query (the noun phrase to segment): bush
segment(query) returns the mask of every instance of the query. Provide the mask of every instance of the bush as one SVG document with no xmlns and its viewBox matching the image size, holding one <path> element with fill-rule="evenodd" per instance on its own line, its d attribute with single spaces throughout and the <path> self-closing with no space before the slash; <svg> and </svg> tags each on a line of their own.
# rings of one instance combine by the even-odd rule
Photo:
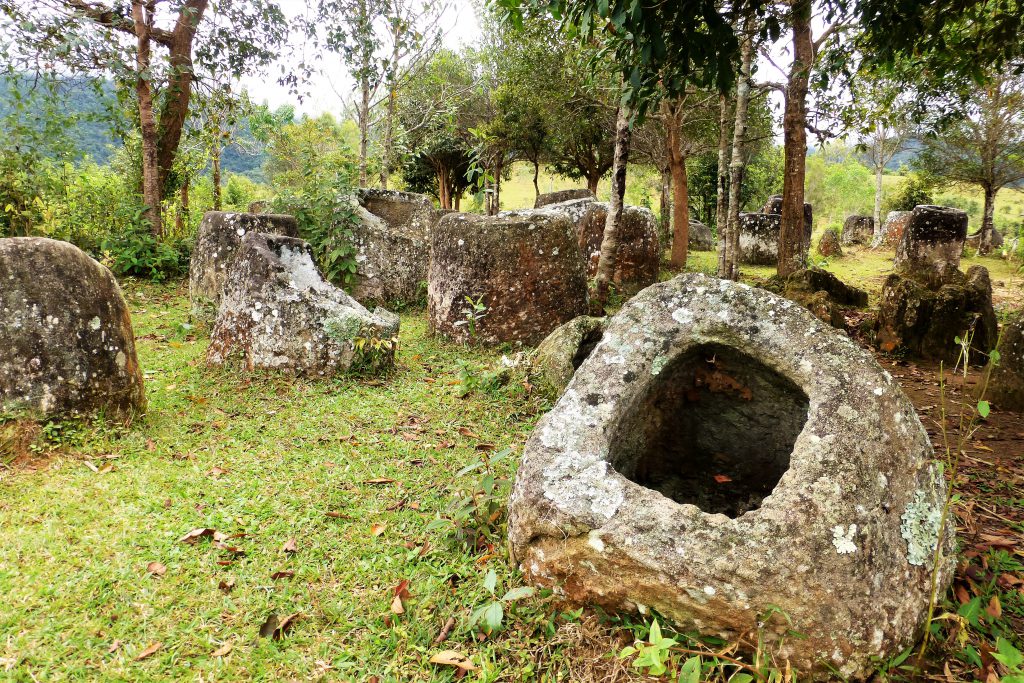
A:
<svg viewBox="0 0 1024 683">
<path fill-rule="evenodd" d="M 883 204 L 883 215 L 891 211 L 912 211 L 916 205 L 930 204 L 934 203 L 933 194 L 933 182 L 926 176 L 917 172 L 908 174 L 898 188 L 887 196 Z"/>
<path fill-rule="evenodd" d="M 157 240 L 146 223 L 140 226 L 134 226 L 126 231 L 106 236 L 101 243 L 102 260 L 117 276 L 129 276 L 161 281 L 167 278 L 184 275 L 188 269 L 190 250 L 190 245 L 187 241 L 167 239 Z"/>
</svg>

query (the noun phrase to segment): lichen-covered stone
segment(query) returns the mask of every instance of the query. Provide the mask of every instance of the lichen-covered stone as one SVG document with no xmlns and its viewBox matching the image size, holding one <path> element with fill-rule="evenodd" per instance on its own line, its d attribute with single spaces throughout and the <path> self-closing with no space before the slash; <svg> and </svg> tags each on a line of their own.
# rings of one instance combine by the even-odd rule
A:
<svg viewBox="0 0 1024 683">
<path fill-rule="evenodd" d="M 199 227 L 191 257 L 189 283 L 191 313 L 194 319 L 210 322 L 215 318 L 224 287 L 227 271 L 244 236 L 250 232 L 299 237 L 298 226 L 294 217 L 280 214 L 250 213 L 236 213 L 207 211 Z"/>
<path fill-rule="evenodd" d="M 774 195 L 768 199 L 762 210 L 763 214 L 781 215 L 783 199 L 782 195 Z M 813 206 L 809 203 L 804 203 L 804 225 L 806 241 L 809 243 L 811 235 L 813 231 Z"/>
<path fill-rule="evenodd" d="M 625 205 L 618 231 L 618 245 L 613 282 L 631 289 L 640 289 L 657 281 L 660 267 L 661 249 L 656 220 L 652 212 L 647 208 Z M 596 276 L 609 206 L 606 202 L 590 202 L 576 225 L 580 248 L 587 265 L 588 277 Z"/>
<path fill-rule="evenodd" d="M 531 364 L 531 375 L 541 391 L 553 397 L 559 396 L 564 390 L 575 372 L 591 353 L 603 335 L 608 319 L 588 316 L 580 316 L 556 328 L 537 348 Z"/>
<path fill-rule="evenodd" d="M 517 341 L 532 345 L 538 343 L 561 324 L 587 312 L 588 298 L 585 271 L 574 226 L 566 216 L 543 209 L 493 217 L 464 214 L 445 215 L 433 231 L 428 282 L 428 318 L 431 331 L 451 339 L 491 344 Z M 475 323 L 475 333 L 471 333 L 467 318 L 471 308 L 466 297 L 485 306 L 484 316 Z"/>
<path fill-rule="evenodd" d="M 529 582 L 550 587 L 569 602 L 598 604 L 613 611 L 654 610 L 686 629 L 750 644 L 759 639 L 779 662 L 826 679 L 833 669 L 850 678 L 867 677 L 878 659 L 888 659 L 913 643 L 927 612 L 946 483 L 934 463 L 927 433 L 895 380 L 848 337 L 834 332 L 800 306 L 760 289 L 689 273 L 646 289 L 624 305 L 551 412 L 541 420 L 525 447 L 509 506 L 509 549 Z M 937 580 L 940 595 L 950 583 L 953 565 L 953 524 L 948 525 Z"/>
<path fill-rule="evenodd" d="M 429 263 L 430 234 L 441 215 L 426 196 L 412 193 L 377 189 L 362 189 L 358 191 L 359 221 L 353 229 L 353 241 L 357 270 L 352 291 L 360 301 L 386 303 L 398 302 L 407 303 L 423 299 Z"/>
<path fill-rule="evenodd" d="M 1024 412 L 1024 312 L 1019 312 L 1004 324 L 998 348 L 1000 360 L 992 366 L 987 392 L 985 396 L 1001 410 L 1006 410 Z"/>
<path fill-rule="evenodd" d="M 242 359 L 247 369 L 278 370 L 294 374 L 323 377 L 345 372 L 354 366 L 371 370 L 385 370 L 392 364 L 399 323 L 398 316 L 379 308 L 372 313 L 342 290 L 325 281 L 315 265 L 310 245 L 300 239 L 249 232 L 244 237 L 228 272 L 228 279 L 213 329 L 207 359 L 210 364 L 222 364 L 237 356 Z"/>
<path fill-rule="evenodd" d="M 740 259 L 741 263 L 749 265 L 775 265 L 778 260 L 778 243 L 781 226 L 781 218 L 780 214 L 750 213 L 739 213 L 739 233 Z"/>
<path fill-rule="evenodd" d="M 985 354 L 994 347 L 997 336 L 997 321 L 992 303 L 992 289 L 988 272 L 983 266 L 971 266 L 966 275 L 959 271 L 947 271 L 943 279 L 937 281 L 931 268 L 920 271 L 904 269 L 890 275 L 883 284 L 877 321 L 876 343 L 881 350 L 888 352 L 902 350 L 919 357 L 956 362 L 960 348 L 954 340 L 958 337 L 964 338 L 968 330 L 973 330 L 973 347 L 977 354 Z"/>
<path fill-rule="evenodd" d="M 848 329 L 844 313 L 848 308 L 864 308 L 868 302 L 868 293 L 860 289 L 846 284 L 829 271 L 815 267 L 795 271 L 783 283 L 779 283 L 777 276 L 768 281 L 766 288 L 782 295 L 804 306 L 820 319 L 839 329 Z"/>
<path fill-rule="evenodd" d="M 887 215 L 871 242 L 871 248 L 875 249 L 880 247 L 891 248 L 895 249 L 902 239 L 903 234 L 912 215 L 913 211 L 891 211 Z"/>
<path fill-rule="evenodd" d="M 109 417 L 124 418 L 145 410 L 143 376 L 139 367 L 129 309 L 112 273 L 78 248 L 66 242 L 36 237 L 0 238 L 0 412 L 36 418 L 104 413 Z"/>
<path fill-rule="evenodd" d="M 689 224 L 688 239 L 688 249 L 696 251 L 713 251 L 715 248 L 715 239 L 710 228 L 699 221 L 694 220 L 690 220 Z"/>
<path fill-rule="evenodd" d="M 961 256 L 967 234 L 968 218 L 966 212 L 954 208 L 919 204 L 912 212 L 896 249 L 895 264 L 897 270 L 913 270 L 919 278 L 928 274 L 934 283 L 942 282 L 958 270 Z"/>
<path fill-rule="evenodd" d="M 843 253 L 838 233 L 833 229 L 827 229 L 819 240 L 817 248 L 819 255 L 826 257 L 842 257 Z"/>
<path fill-rule="evenodd" d="M 868 245 L 874 237 L 874 220 L 872 216 L 854 215 L 846 218 L 843 225 L 841 239 L 842 244 L 847 246 L 857 244 L 864 245 Z"/>
<path fill-rule="evenodd" d="M 541 194 L 536 198 L 534 208 L 541 208 L 550 205 L 578 199 L 595 199 L 594 194 L 587 189 L 583 188 L 581 189 L 571 189 Z"/>
</svg>

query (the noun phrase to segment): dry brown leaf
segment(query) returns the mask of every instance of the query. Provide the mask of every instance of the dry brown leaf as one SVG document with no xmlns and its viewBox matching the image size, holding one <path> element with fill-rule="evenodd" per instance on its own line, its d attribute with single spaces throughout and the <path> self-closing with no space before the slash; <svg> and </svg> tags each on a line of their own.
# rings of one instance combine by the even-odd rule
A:
<svg viewBox="0 0 1024 683">
<path fill-rule="evenodd" d="M 108 654 L 112 654 L 118 650 L 121 647 L 122 641 L 118 640 L 115 640 L 108 649 Z"/>
<path fill-rule="evenodd" d="M 376 537 L 381 535 L 386 531 L 387 525 L 379 523 L 376 523 L 371 526 L 371 534 Z"/>
<path fill-rule="evenodd" d="M 283 637 L 287 630 L 291 628 L 300 617 L 300 613 L 294 613 L 283 618 L 279 618 L 276 613 L 271 613 L 260 627 L 259 634 L 262 637 L 270 637 L 275 640 L 279 640 Z"/>
<path fill-rule="evenodd" d="M 233 648 L 233 643 L 229 641 L 211 653 L 211 656 L 216 657 L 221 657 L 225 656 L 230 653 Z"/>
<path fill-rule="evenodd" d="M 297 550 L 297 540 L 294 538 L 289 538 L 283 545 L 281 550 L 285 553 L 295 553 Z"/>
<path fill-rule="evenodd" d="M 392 613 L 397 614 L 404 614 L 405 611 L 401 596 L 395 595 L 392 601 L 391 605 L 391 609 Z"/>
<path fill-rule="evenodd" d="M 197 528 L 189 532 L 179 539 L 179 542 L 193 544 L 203 537 L 211 537 L 215 535 L 215 530 L 211 528 Z"/>
<path fill-rule="evenodd" d="M 274 580 L 285 578 L 289 578 L 293 577 L 295 573 L 294 570 L 283 570 L 272 573 L 271 578 Z"/>
<path fill-rule="evenodd" d="M 207 475 L 217 479 L 223 475 L 228 473 L 228 470 L 222 468 L 217 465 L 207 472 Z"/>
<path fill-rule="evenodd" d="M 459 427 L 458 432 L 463 436 L 469 438 L 478 438 L 478 435 L 470 429 L 466 427 Z"/>
<path fill-rule="evenodd" d="M 455 617 L 449 617 L 443 626 L 437 637 L 435 638 L 434 642 L 439 643 L 444 642 L 449 636 L 456 623 Z"/>
<path fill-rule="evenodd" d="M 99 473 L 99 469 L 91 462 L 85 459 L 84 463 L 87 467 L 95 473 Z"/>
<path fill-rule="evenodd" d="M 477 668 L 468 657 L 454 650 L 446 650 L 437 653 L 429 658 L 429 663 L 438 664 L 456 667 L 464 671 L 473 671 Z"/>
<path fill-rule="evenodd" d="M 221 591 L 226 592 L 230 592 L 235 585 L 235 581 L 232 577 L 227 579 L 224 579 L 219 582 L 218 587 Z"/>
<path fill-rule="evenodd" d="M 161 649 L 164 645 L 160 642 L 154 642 L 147 647 L 135 657 L 135 661 L 139 661 L 144 659 L 152 655 Z"/>
<path fill-rule="evenodd" d="M 391 478 L 376 478 L 363 481 L 364 484 L 377 485 L 384 485 L 386 484 L 395 483 L 396 480 Z"/>
<path fill-rule="evenodd" d="M 148 563 L 147 568 L 147 572 L 155 576 L 162 576 L 167 572 L 167 567 L 161 563 L 156 561 Z"/>
<path fill-rule="evenodd" d="M 993 595 L 986 609 L 986 613 L 995 620 L 1001 618 L 1002 612 L 1000 601 L 997 596 Z"/>
</svg>

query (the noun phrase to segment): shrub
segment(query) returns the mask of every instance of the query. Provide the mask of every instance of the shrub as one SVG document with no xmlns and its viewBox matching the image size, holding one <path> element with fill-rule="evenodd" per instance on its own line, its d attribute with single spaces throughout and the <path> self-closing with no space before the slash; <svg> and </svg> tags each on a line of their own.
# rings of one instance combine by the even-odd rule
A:
<svg viewBox="0 0 1024 683">
<path fill-rule="evenodd" d="M 934 202 L 932 193 L 933 189 L 933 182 L 926 176 L 917 172 L 908 174 L 898 188 L 887 196 L 883 204 L 883 215 L 891 211 L 912 211 L 916 205 L 929 204 Z"/>
</svg>

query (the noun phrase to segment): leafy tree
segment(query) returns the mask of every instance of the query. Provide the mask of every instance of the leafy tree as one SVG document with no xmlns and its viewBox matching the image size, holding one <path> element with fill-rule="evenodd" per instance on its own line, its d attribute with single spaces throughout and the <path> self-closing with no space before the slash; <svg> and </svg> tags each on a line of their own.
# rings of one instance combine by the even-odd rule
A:
<svg viewBox="0 0 1024 683">
<path fill-rule="evenodd" d="M 208 0 L 181 0 L 158 8 L 158 0 L 133 0 L 129 3 L 109 5 L 89 0 L 0 0 L 0 13 L 4 18 L 2 30 L 12 41 L 6 56 L 9 70 L 38 71 L 59 65 L 71 73 L 93 76 L 112 72 L 119 83 L 129 85 L 133 92 L 141 143 L 142 189 L 148 217 L 155 236 L 162 234 L 160 207 L 188 117 L 194 83 L 213 71 L 238 77 L 275 59 L 287 29 L 283 13 L 273 0 L 228 1 L 211 6 Z"/>
<path fill-rule="evenodd" d="M 886 200 L 884 204 L 884 211 L 912 211 L 915 206 L 934 203 L 933 190 L 934 180 L 927 175 L 919 172 L 912 172 L 905 176 L 902 182 L 897 188 Z"/>
<path fill-rule="evenodd" d="M 982 85 L 976 86 L 967 102 L 963 117 L 926 138 L 924 148 L 918 159 L 918 164 L 932 174 L 947 181 L 978 185 L 984 193 L 984 205 L 979 253 L 991 252 L 992 242 L 994 204 L 997 193 L 1008 185 L 1024 180 L 1024 75 L 997 73 L 991 75 Z"/>
</svg>

